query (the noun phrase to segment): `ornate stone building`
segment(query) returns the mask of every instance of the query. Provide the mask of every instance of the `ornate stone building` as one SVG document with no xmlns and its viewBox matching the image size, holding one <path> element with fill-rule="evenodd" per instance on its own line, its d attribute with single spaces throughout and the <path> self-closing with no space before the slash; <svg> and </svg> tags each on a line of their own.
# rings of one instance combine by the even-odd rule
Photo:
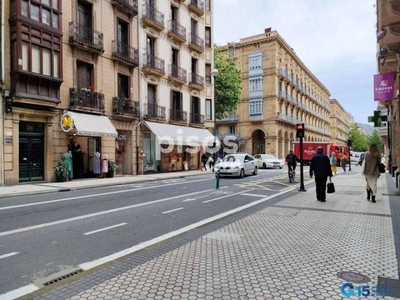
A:
<svg viewBox="0 0 400 300">
<path fill-rule="evenodd" d="M 376 0 L 377 16 L 377 37 L 378 43 L 377 64 L 379 73 L 388 73 L 393 72 L 395 83 L 395 89 L 394 99 L 387 101 L 380 101 L 378 108 L 381 112 L 381 115 L 386 115 L 389 122 L 382 122 L 382 128 L 378 128 L 381 136 L 387 144 L 389 165 L 397 167 L 400 167 L 400 115 L 399 92 L 400 46 L 400 0 Z M 390 171 L 394 171 L 391 167 Z"/>
<path fill-rule="evenodd" d="M 242 74 L 242 98 L 235 114 L 223 120 L 218 120 L 218 130 L 220 137 L 233 133 L 239 137 L 240 151 L 247 151 L 254 154 L 265 153 L 270 153 L 282 158 L 286 156 L 296 138 L 295 123 L 305 123 L 306 134 L 305 141 L 317 141 L 321 142 L 330 140 L 330 94 L 328 90 L 311 72 L 294 51 L 278 33 L 268 28 L 261 34 L 240 39 L 238 43 L 229 43 L 221 48 L 227 59 L 235 60 Z"/>
<path fill-rule="evenodd" d="M 330 123 L 331 137 L 330 142 L 337 144 L 347 145 L 350 129 L 354 121 L 353 117 L 346 111 L 336 99 L 330 99 Z"/>
</svg>

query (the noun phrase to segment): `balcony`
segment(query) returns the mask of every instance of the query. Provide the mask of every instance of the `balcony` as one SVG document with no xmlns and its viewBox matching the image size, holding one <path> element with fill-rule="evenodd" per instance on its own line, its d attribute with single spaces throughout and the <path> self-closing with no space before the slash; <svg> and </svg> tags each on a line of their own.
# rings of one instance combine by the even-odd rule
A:
<svg viewBox="0 0 400 300">
<path fill-rule="evenodd" d="M 96 53 L 100 54 L 104 52 L 103 39 L 103 33 L 98 32 L 94 30 L 88 28 L 78 23 L 74 22 L 69 22 L 69 44 L 76 47 Z"/>
<path fill-rule="evenodd" d="M 277 115 L 278 120 L 283 121 L 290 124 L 295 124 L 300 123 L 299 120 L 296 119 L 285 114 L 278 112 Z"/>
<path fill-rule="evenodd" d="M 284 91 L 280 90 L 279 93 L 279 97 L 283 99 L 286 99 L 287 95 L 288 94 Z"/>
<path fill-rule="evenodd" d="M 189 4 L 188 6 L 189 10 L 196 14 L 196 15 L 200 16 L 200 17 L 204 15 L 204 2 L 199 0 L 189 0 Z"/>
<path fill-rule="evenodd" d="M 144 3 L 143 8 L 142 23 L 145 25 L 149 26 L 160 32 L 164 30 L 165 29 L 164 20 L 164 14 L 157 10 L 153 7 L 149 5 L 145 4 Z"/>
<path fill-rule="evenodd" d="M 138 49 L 136 49 L 117 40 L 113 40 L 112 43 L 112 57 L 113 59 L 121 62 L 132 67 L 137 67 L 139 64 L 139 54 Z"/>
<path fill-rule="evenodd" d="M 190 124 L 195 125 L 199 125 L 203 126 L 204 122 L 204 115 L 197 113 L 191 113 L 190 116 Z"/>
<path fill-rule="evenodd" d="M 166 109 L 164 106 L 160 106 L 156 104 L 152 103 L 146 103 L 144 104 L 145 108 L 144 118 L 147 119 L 165 120 L 166 118 Z"/>
<path fill-rule="evenodd" d="M 170 123 L 187 123 L 187 112 L 185 111 L 173 109 L 170 109 L 170 120 L 169 118 Z"/>
<path fill-rule="evenodd" d="M 144 54 L 143 57 L 143 65 L 142 69 L 143 73 L 147 74 L 148 75 L 153 75 L 159 77 L 161 77 L 165 75 L 164 60 L 152 55 L 148 54 Z"/>
<path fill-rule="evenodd" d="M 197 52 L 201 54 L 202 53 L 204 52 L 204 40 L 198 36 L 194 33 L 191 33 L 190 38 L 189 48 L 192 50 Z"/>
<path fill-rule="evenodd" d="M 168 36 L 175 41 L 179 43 L 185 43 L 186 41 L 186 28 L 174 20 L 169 20 L 168 25 Z"/>
<path fill-rule="evenodd" d="M 77 88 L 70 88 L 69 93 L 70 91 L 70 109 L 88 111 L 103 112 L 105 111 L 104 94 L 96 92 L 91 89 L 87 88 L 75 89 Z"/>
<path fill-rule="evenodd" d="M 237 123 L 239 118 L 238 119 L 238 115 L 231 115 L 227 117 L 222 119 L 217 119 L 216 122 L 220 124 L 221 123 Z"/>
<path fill-rule="evenodd" d="M 175 65 L 169 65 L 169 74 L 168 78 L 172 81 L 179 84 L 185 84 L 187 81 L 187 71 L 184 69 Z"/>
<path fill-rule="evenodd" d="M 201 76 L 194 73 L 193 72 L 190 76 L 189 88 L 194 89 L 200 91 L 204 89 L 204 77 Z"/>
<path fill-rule="evenodd" d="M 113 97 L 112 100 L 113 109 L 113 113 L 114 115 L 119 116 L 126 118 L 139 118 L 140 114 L 139 111 L 139 101 L 134 101 L 124 97 Z"/>
<path fill-rule="evenodd" d="M 136 0 L 112 0 L 112 5 L 116 6 L 119 10 L 126 13 L 130 16 L 133 17 L 137 15 L 138 13 L 138 1 Z"/>
</svg>

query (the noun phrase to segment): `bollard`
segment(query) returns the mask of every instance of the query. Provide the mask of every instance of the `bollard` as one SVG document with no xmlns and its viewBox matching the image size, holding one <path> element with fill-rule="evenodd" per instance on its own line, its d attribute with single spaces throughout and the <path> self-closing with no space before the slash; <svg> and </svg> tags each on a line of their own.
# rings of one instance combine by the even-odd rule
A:
<svg viewBox="0 0 400 300">
<path fill-rule="evenodd" d="M 214 188 L 219 189 L 220 174 L 220 170 L 217 170 L 216 174 L 215 172 L 216 182 L 216 187 Z"/>
</svg>

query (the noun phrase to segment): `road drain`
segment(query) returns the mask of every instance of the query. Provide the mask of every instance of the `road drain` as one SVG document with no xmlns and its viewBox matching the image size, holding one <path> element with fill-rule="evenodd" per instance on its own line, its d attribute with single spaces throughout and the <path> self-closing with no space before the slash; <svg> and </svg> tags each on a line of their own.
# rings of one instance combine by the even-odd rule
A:
<svg viewBox="0 0 400 300">
<path fill-rule="evenodd" d="M 66 279 L 83 272 L 83 270 L 81 269 L 79 269 L 64 275 L 56 278 L 44 283 L 43 286 L 48 286 L 59 282 Z"/>
</svg>

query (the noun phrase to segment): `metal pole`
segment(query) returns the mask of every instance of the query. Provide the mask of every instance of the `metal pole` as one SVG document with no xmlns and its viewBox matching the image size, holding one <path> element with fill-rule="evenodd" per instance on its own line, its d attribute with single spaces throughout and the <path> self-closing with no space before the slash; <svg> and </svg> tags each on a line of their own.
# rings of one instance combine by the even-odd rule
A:
<svg viewBox="0 0 400 300">
<path fill-rule="evenodd" d="M 300 137 L 300 187 L 298 191 L 306 192 L 304 185 L 303 165 L 303 137 Z"/>
<path fill-rule="evenodd" d="M 388 169 L 391 174 L 393 174 L 392 170 L 392 162 L 391 145 L 391 141 L 390 124 L 390 106 L 389 104 L 387 111 L 387 134 L 388 138 L 387 138 L 388 156 Z M 391 175 L 393 176 L 395 175 Z"/>
<path fill-rule="evenodd" d="M 350 152 L 349 155 L 349 171 L 351 171 L 351 157 Z M 349 152 L 351 151 L 351 146 L 347 147 L 349 148 Z"/>
<path fill-rule="evenodd" d="M 216 107 L 215 90 L 215 83 L 216 75 L 213 75 L 213 111 L 214 125 L 213 132 L 214 138 L 214 142 L 213 146 L 216 147 Z"/>
</svg>

